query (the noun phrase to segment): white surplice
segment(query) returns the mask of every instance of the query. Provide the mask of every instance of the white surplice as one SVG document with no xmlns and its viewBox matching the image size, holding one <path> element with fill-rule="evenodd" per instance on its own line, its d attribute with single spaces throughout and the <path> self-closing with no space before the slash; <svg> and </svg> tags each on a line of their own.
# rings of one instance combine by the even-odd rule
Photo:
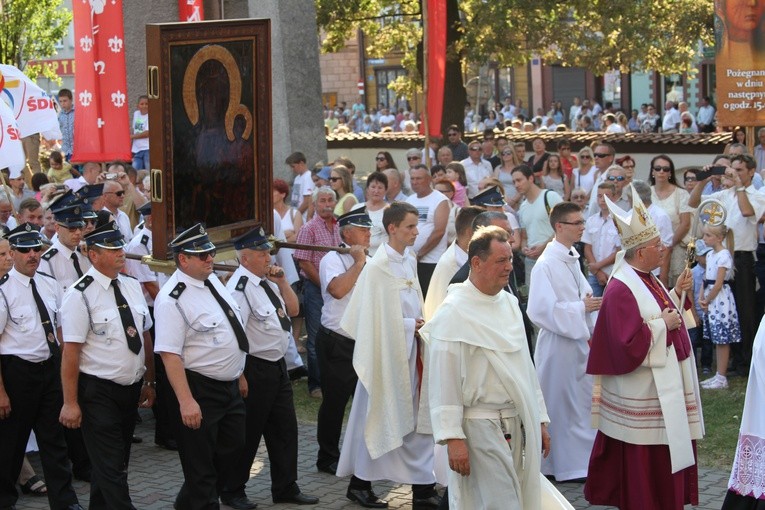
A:
<svg viewBox="0 0 765 510">
<path fill-rule="evenodd" d="M 589 349 L 588 343 L 595 323 L 595 313 L 586 313 L 583 298 L 593 292 L 579 266 L 579 255 L 574 248 L 569 249 L 554 239 L 547 246 L 532 270 L 527 313 L 532 322 L 540 329 L 534 357 L 538 376 L 550 417 L 551 454 L 542 463 L 542 474 L 555 476 L 557 480 L 568 480 L 586 477 L 590 454 L 596 433 L 591 424 L 592 376 L 585 373 Z"/>
<path fill-rule="evenodd" d="M 365 480 L 390 480 L 397 483 L 418 484 L 434 483 L 434 443 L 432 434 L 417 432 L 420 394 L 416 364 L 418 349 L 414 335 L 416 319 L 421 318 L 422 302 L 416 278 L 416 265 L 414 257 L 408 249 L 403 256 L 394 250 L 386 243 L 379 249 L 360 277 L 341 324 L 343 328 L 357 340 L 353 361 L 359 377 L 338 463 L 337 477 L 352 475 Z M 368 423 L 368 419 L 377 420 L 370 405 L 372 400 L 384 403 L 411 401 L 411 414 L 401 415 L 398 420 L 412 423 L 411 427 L 398 423 L 393 424 L 397 417 L 389 413 L 379 418 L 378 423 Z M 403 334 L 401 338 L 393 338 L 384 331 L 372 331 L 368 326 L 382 321 L 389 324 L 403 320 Z M 398 383 L 408 378 L 408 395 L 396 395 L 397 388 L 383 383 L 386 370 L 398 370 Z M 387 303 L 382 303 L 383 294 L 372 290 L 397 285 L 390 277 L 403 282 L 414 282 L 412 285 L 398 285 L 398 293 L 387 297 Z M 399 317 L 370 317 L 395 307 L 395 300 L 399 301 L 401 313 Z M 394 365 L 401 346 L 391 346 L 391 342 L 405 342 L 406 363 Z M 392 430 L 407 430 L 402 437 L 384 438 L 383 434 Z M 373 458 L 369 451 L 383 453 Z M 373 354 L 384 359 L 376 359 L 363 353 Z M 391 410 L 397 409 L 399 405 L 392 405 Z"/>
<path fill-rule="evenodd" d="M 450 281 L 467 260 L 468 254 L 454 242 L 451 244 L 440 258 L 435 268 L 429 284 L 428 291 L 423 310 L 423 315 L 426 321 L 432 317 L 438 307 L 446 297 Z"/>
</svg>

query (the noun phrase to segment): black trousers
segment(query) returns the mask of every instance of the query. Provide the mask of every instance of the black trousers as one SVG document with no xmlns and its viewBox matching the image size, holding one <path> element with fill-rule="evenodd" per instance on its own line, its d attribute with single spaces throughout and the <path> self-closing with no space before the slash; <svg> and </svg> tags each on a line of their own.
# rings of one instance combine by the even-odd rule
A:
<svg viewBox="0 0 765 510">
<path fill-rule="evenodd" d="M 78 499 L 72 487 L 72 476 L 68 460 L 63 428 L 58 419 L 63 403 L 60 375 L 60 357 L 56 356 L 40 363 L 32 363 L 15 356 L 0 356 L 3 383 L 11 405 L 10 416 L 0 421 L 0 508 L 10 507 L 16 504 L 18 496 L 15 486 L 20 472 L 30 431 L 34 429 L 40 450 L 40 456 L 48 490 L 47 494 L 50 508 L 56 510 L 78 503 Z"/>
<path fill-rule="evenodd" d="M 756 283 L 754 253 L 745 251 L 734 251 L 735 278 L 732 285 L 741 331 L 742 338 L 740 343 L 734 343 L 731 348 L 734 367 L 738 373 L 748 374 L 751 359 L 753 342 L 757 325 L 755 321 L 756 293 L 755 289 Z"/>
<path fill-rule="evenodd" d="M 154 354 L 154 358 L 156 389 L 156 398 L 152 410 L 155 420 L 155 442 L 164 442 L 175 439 L 174 434 L 175 424 L 174 426 L 172 407 L 177 405 L 173 390 L 170 384 L 160 354 Z"/>
<path fill-rule="evenodd" d="M 296 483 L 297 477 L 298 434 L 292 387 L 284 358 L 276 362 L 272 362 L 248 355 L 244 372 L 249 388 L 248 396 L 244 400 L 246 411 L 246 423 L 245 446 L 233 463 L 231 471 L 225 477 L 223 494 L 243 494 L 262 436 L 265 440 L 269 459 L 272 485 L 271 490 L 274 497 L 294 495 L 299 491 Z"/>
<path fill-rule="evenodd" d="M 317 336 L 317 354 L 322 377 L 321 386 L 323 397 L 318 413 L 317 426 L 317 438 L 319 446 L 319 451 L 316 466 L 321 467 L 327 467 L 340 459 L 339 444 L 343 418 L 348 401 L 354 393 L 358 379 L 352 364 L 355 342 L 326 328 L 321 327 Z"/>
<path fill-rule="evenodd" d="M 200 428 L 195 430 L 183 425 L 180 419 L 179 405 L 176 398 L 174 413 L 177 427 L 175 436 L 178 443 L 178 450 L 185 480 L 177 496 L 175 504 L 176 510 L 189 510 L 218 509 L 220 505 L 218 500 L 223 482 L 221 475 L 228 472 L 229 468 L 245 447 L 245 405 L 238 388 L 238 381 L 218 381 L 186 369 L 186 375 L 191 393 L 201 409 L 203 419 Z"/>
<path fill-rule="evenodd" d="M 92 465 L 92 473 L 89 510 L 107 509 L 122 510 L 131 510 L 135 508 L 132 504 L 129 492 L 127 472 L 135 423 L 136 410 L 141 388 L 141 382 L 126 386 L 86 374 L 80 373 L 78 389 L 78 399 L 82 414 L 82 429 L 83 437 Z"/>
<path fill-rule="evenodd" d="M 423 295 L 423 299 L 426 297 L 429 284 L 435 269 L 436 265 L 435 263 L 427 263 L 417 262 L 417 274 L 418 278 L 422 291 Z"/>
</svg>

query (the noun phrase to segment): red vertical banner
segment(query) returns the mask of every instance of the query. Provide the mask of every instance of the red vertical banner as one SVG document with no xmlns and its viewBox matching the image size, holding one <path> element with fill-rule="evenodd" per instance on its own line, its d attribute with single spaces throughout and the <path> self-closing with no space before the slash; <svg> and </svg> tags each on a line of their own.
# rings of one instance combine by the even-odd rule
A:
<svg viewBox="0 0 765 510">
<path fill-rule="evenodd" d="M 428 15 L 426 20 L 427 40 L 427 53 L 428 57 L 427 66 L 428 79 L 426 104 L 427 104 L 429 136 L 441 137 L 441 125 L 443 113 L 445 72 L 446 72 L 446 31 L 447 9 L 446 0 L 427 0 Z"/>
<path fill-rule="evenodd" d="M 202 0 L 178 0 L 179 21 L 187 22 L 204 20 L 204 9 Z"/>
<path fill-rule="evenodd" d="M 123 0 L 99 1 L 73 0 L 73 10 L 75 37 L 75 58 L 76 66 L 74 106 L 76 111 L 74 133 L 73 161 L 80 162 L 90 161 L 105 162 L 117 159 L 131 159 L 131 149 L 129 117 L 127 99 L 126 68 L 124 47 Z"/>
</svg>

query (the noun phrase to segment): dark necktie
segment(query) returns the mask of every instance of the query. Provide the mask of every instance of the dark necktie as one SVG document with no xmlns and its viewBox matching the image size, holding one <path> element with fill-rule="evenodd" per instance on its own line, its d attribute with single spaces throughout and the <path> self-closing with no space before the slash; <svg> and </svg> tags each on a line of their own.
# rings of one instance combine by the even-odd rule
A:
<svg viewBox="0 0 765 510">
<path fill-rule="evenodd" d="M 78 277 L 79 278 L 83 276 L 83 273 L 79 264 L 78 258 L 76 253 L 72 253 L 71 256 L 72 261 L 76 272 Z"/>
<path fill-rule="evenodd" d="M 291 331 L 291 322 L 289 318 L 286 314 L 278 297 L 273 291 L 265 279 L 261 279 L 260 285 L 264 290 L 270 301 L 275 308 L 278 317 L 283 330 L 288 332 Z"/>
<path fill-rule="evenodd" d="M 58 345 L 56 339 L 53 325 L 47 309 L 39 293 L 38 293 L 34 279 L 29 279 L 33 297 L 37 307 L 45 334 L 48 346 L 52 354 L 56 354 L 58 351 Z"/>
<path fill-rule="evenodd" d="M 229 304 L 218 292 L 209 280 L 205 280 L 204 285 L 208 288 L 215 299 L 222 308 L 234 331 L 239 348 L 245 353 L 249 353 L 248 341 L 243 326 L 236 317 L 235 313 Z"/>
<path fill-rule="evenodd" d="M 121 321 L 123 325 L 128 346 L 131 351 L 136 354 L 140 352 L 142 343 L 136 327 L 133 316 L 127 301 L 120 290 L 118 280 L 115 279 L 110 282 L 113 288 L 115 298 Z"/>
</svg>

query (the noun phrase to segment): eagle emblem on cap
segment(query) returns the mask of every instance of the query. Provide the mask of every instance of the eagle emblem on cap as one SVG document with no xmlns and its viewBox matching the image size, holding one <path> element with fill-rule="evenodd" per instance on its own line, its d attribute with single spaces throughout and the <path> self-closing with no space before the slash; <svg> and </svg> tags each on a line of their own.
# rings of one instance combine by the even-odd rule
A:
<svg viewBox="0 0 765 510">
<path fill-rule="evenodd" d="M 119 230 L 119 227 L 116 221 L 113 221 L 111 225 L 112 229 L 115 230 Z"/>
<path fill-rule="evenodd" d="M 78 207 L 76 207 L 73 211 L 75 215 L 79 215 L 81 212 L 80 208 Z"/>
<path fill-rule="evenodd" d="M 203 235 L 206 234 L 204 227 L 200 225 L 199 232 L 199 234 Z"/>
<path fill-rule="evenodd" d="M 25 229 L 28 232 L 30 232 L 32 229 L 30 224 L 28 223 L 27 222 Z"/>
<path fill-rule="evenodd" d="M 261 227 L 259 230 L 259 235 L 261 236 L 265 236 L 265 232 L 263 228 Z"/>
</svg>

